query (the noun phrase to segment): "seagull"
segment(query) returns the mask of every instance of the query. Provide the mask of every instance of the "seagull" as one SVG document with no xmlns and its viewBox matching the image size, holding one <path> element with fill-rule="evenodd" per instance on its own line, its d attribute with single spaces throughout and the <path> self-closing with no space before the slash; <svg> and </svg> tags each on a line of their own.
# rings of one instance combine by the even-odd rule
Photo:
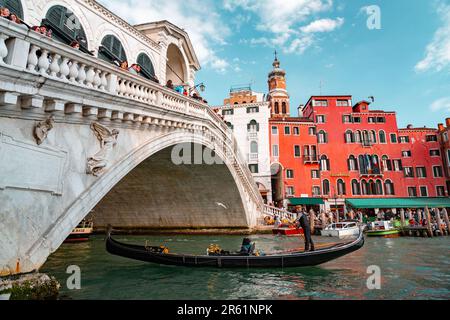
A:
<svg viewBox="0 0 450 320">
<path fill-rule="evenodd" d="M 217 205 L 222 207 L 226 209 L 228 209 L 227 206 L 226 206 L 222 203 L 216 202 Z"/>
</svg>

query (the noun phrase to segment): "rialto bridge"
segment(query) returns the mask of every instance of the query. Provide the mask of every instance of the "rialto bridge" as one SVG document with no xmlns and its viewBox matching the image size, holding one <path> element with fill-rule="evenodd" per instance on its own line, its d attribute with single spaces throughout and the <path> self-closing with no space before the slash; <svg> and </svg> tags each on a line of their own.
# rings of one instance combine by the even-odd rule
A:
<svg viewBox="0 0 450 320">
<path fill-rule="evenodd" d="M 53 1 L 35 0 L 18 1 L 23 20 L 31 25 L 47 24 L 53 26 L 54 37 L 50 38 L 6 19 L 0 19 L 0 275 L 37 271 L 51 253 L 57 249 L 76 225 L 94 209 L 94 223 L 99 228 L 110 224 L 122 228 L 158 229 L 169 228 L 254 228 L 262 214 L 275 210 L 265 206 L 245 161 L 239 153 L 232 134 L 224 122 L 204 103 L 182 95 L 155 82 L 156 77 L 164 84 L 169 79 L 192 87 L 199 65 L 186 32 L 167 22 L 152 23 L 133 27 L 92 0 Z M 126 57 L 131 62 L 138 60 L 145 65 L 146 74 L 135 75 L 112 64 L 111 57 Z M 82 33 L 82 51 L 70 47 L 64 37 Z M 67 26 L 69 18 L 83 30 L 73 34 L 57 26 Z M 47 13 L 56 7 L 60 17 Z"/>
</svg>

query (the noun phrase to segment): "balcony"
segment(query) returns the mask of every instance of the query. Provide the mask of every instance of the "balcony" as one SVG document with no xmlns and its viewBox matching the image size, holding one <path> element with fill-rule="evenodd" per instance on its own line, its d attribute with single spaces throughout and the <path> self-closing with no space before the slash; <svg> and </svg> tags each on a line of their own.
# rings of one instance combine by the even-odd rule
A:
<svg viewBox="0 0 450 320">
<path fill-rule="evenodd" d="M 253 140 L 253 141 L 258 139 L 258 133 L 256 132 L 248 132 L 248 136 L 247 134 L 248 140 Z"/>
<path fill-rule="evenodd" d="M 361 178 L 380 178 L 384 176 L 383 172 L 382 172 L 379 170 L 370 170 L 366 171 L 360 171 L 359 175 L 360 177 Z"/>
<path fill-rule="evenodd" d="M 249 153 L 248 157 L 248 161 L 249 163 L 253 163 L 258 162 L 258 153 Z"/>
<path fill-rule="evenodd" d="M 317 163 L 319 162 L 318 157 L 317 155 L 307 155 L 303 156 L 303 158 L 304 164 L 311 163 Z"/>
</svg>

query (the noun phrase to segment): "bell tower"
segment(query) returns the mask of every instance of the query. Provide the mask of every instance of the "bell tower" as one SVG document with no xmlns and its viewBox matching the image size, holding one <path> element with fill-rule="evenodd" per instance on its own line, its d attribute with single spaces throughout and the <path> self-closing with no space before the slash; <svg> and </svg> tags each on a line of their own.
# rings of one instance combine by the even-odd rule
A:
<svg viewBox="0 0 450 320">
<path fill-rule="evenodd" d="M 268 78 L 268 88 L 269 86 L 268 101 L 270 102 L 271 110 L 271 117 L 290 117 L 290 102 L 289 95 L 286 89 L 286 72 L 280 68 L 280 62 L 277 57 L 277 53 L 278 52 L 274 51 L 275 57 L 273 64 L 273 70 L 269 73 Z"/>
</svg>

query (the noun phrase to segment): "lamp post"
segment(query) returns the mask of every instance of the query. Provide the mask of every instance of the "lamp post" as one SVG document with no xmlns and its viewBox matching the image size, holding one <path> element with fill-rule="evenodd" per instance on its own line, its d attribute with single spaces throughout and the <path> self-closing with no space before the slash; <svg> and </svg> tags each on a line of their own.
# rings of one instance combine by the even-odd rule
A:
<svg viewBox="0 0 450 320">
<path fill-rule="evenodd" d="M 200 90 L 202 92 L 204 92 L 206 87 L 203 82 L 201 83 L 196 85 L 189 90 L 189 94 L 193 93 L 191 92 L 194 91 L 198 86 Z"/>
</svg>

